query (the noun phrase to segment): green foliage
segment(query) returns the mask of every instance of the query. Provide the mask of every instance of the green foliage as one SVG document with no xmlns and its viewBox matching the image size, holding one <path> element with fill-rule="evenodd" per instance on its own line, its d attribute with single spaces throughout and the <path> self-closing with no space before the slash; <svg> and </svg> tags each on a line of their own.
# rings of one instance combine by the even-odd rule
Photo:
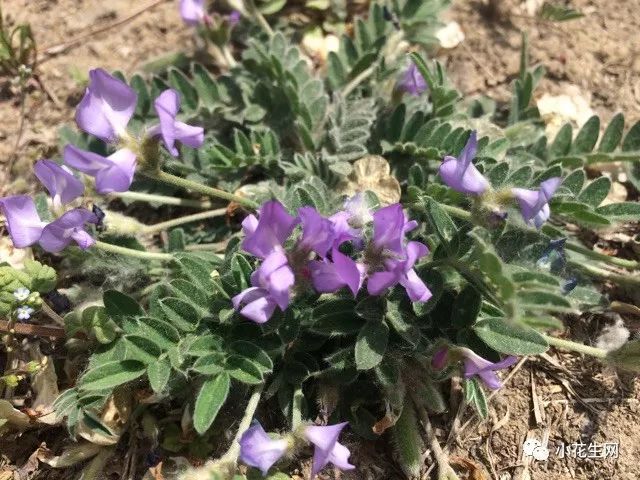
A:
<svg viewBox="0 0 640 480">
<path fill-rule="evenodd" d="M 50 267 L 33 260 L 26 260 L 24 263 L 24 268 L 20 270 L 7 265 L 0 264 L 0 316 L 8 315 L 15 308 L 19 306 L 16 298 L 13 293 L 22 288 L 26 288 L 32 292 L 46 293 L 54 289 L 57 281 L 56 271 Z"/>
<path fill-rule="evenodd" d="M 577 10 L 563 5 L 559 5 L 548 2 L 545 2 L 537 15 L 542 19 L 560 22 L 571 20 L 583 17 L 585 15 Z"/>
</svg>

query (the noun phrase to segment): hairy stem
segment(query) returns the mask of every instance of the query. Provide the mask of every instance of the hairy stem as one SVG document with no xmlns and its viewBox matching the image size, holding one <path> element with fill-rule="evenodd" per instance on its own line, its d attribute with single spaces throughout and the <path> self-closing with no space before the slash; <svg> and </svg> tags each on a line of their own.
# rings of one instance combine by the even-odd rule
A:
<svg viewBox="0 0 640 480">
<path fill-rule="evenodd" d="M 432 451 L 438 466 L 438 480 L 459 480 L 459 478 L 452 468 L 449 463 L 447 454 L 442 448 L 439 443 L 432 426 L 427 411 L 421 406 L 421 402 L 416 396 L 415 392 L 411 391 L 410 393 L 414 404 L 423 424 L 428 444 Z"/>
<path fill-rule="evenodd" d="M 188 223 L 215 217 L 224 216 L 228 210 L 222 208 L 193 214 L 146 226 L 143 229 L 143 233 L 150 234 L 165 230 Z"/>
<path fill-rule="evenodd" d="M 588 264 L 571 260 L 568 264 L 588 275 L 599 279 L 612 281 L 622 285 L 636 286 L 636 287 L 640 286 L 640 276 L 632 274 L 620 274 Z"/>
<path fill-rule="evenodd" d="M 264 389 L 264 384 L 260 384 L 255 387 L 245 409 L 245 413 L 240 423 L 233 441 L 226 453 L 221 457 L 220 462 L 236 464 L 240 451 L 240 445 L 239 441 L 250 426 Z"/>
<path fill-rule="evenodd" d="M 184 189 L 191 190 L 215 198 L 219 198 L 238 203 L 247 207 L 254 209 L 258 207 L 257 203 L 247 198 L 243 197 L 218 189 L 211 187 L 180 177 L 168 173 L 163 171 L 158 171 L 156 172 L 143 172 L 147 177 L 166 183 L 174 185 Z"/>
<path fill-rule="evenodd" d="M 549 344 L 559 348 L 585 354 L 591 356 L 598 358 L 605 358 L 607 355 L 607 351 L 603 349 L 586 345 L 568 340 L 562 339 L 544 334 L 542 334 L 548 342 Z"/>
<path fill-rule="evenodd" d="M 107 252 L 130 257 L 148 260 L 170 261 L 174 259 L 173 255 L 166 253 L 154 252 L 150 252 L 132 249 L 99 241 L 95 241 L 94 247 Z"/>
<path fill-rule="evenodd" d="M 607 255 L 594 251 L 575 243 L 569 242 L 565 242 L 565 249 L 575 252 L 587 257 L 606 263 L 628 269 L 640 269 L 640 262 L 632 260 L 624 259 Z"/>
<path fill-rule="evenodd" d="M 302 421 L 302 405 L 304 397 L 303 394 L 302 389 L 299 387 L 293 392 L 292 409 L 291 430 L 294 431 L 301 425 Z"/>
<path fill-rule="evenodd" d="M 108 194 L 108 198 L 117 198 L 125 200 L 138 201 L 143 201 L 145 202 L 188 207 L 206 209 L 213 207 L 210 201 L 204 201 L 159 195 L 139 192 L 128 191 L 126 192 L 115 192 Z"/>
<path fill-rule="evenodd" d="M 270 25 L 256 6 L 253 0 L 246 0 L 245 4 L 249 13 L 253 19 L 270 37 L 274 37 L 274 32 Z"/>
</svg>

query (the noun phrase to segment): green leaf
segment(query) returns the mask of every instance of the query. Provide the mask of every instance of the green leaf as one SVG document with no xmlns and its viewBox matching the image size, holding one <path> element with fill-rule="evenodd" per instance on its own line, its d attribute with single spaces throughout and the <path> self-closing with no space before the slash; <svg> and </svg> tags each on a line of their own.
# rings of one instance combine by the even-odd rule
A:
<svg viewBox="0 0 640 480">
<path fill-rule="evenodd" d="M 348 335 L 358 332 L 364 323 L 363 319 L 357 316 L 354 312 L 356 305 L 353 300 L 343 299 L 326 301 L 314 308 L 311 313 L 311 319 L 312 323 L 311 330 L 317 333 L 330 336 L 337 335 Z"/>
<path fill-rule="evenodd" d="M 355 356 L 356 366 L 358 370 L 368 370 L 373 368 L 381 362 L 388 344 L 389 329 L 386 323 L 370 321 L 361 329 L 358 335 L 355 346 Z"/>
<path fill-rule="evenodd" d="M 544 353 L 548 348 L 548 344 L 544 337 L 533 329 L 529 327 L 500 318 L 489 318 L 479 321 L 473 328 L 474 332 L 490 347 L 499 352 L 514 355 L 532 355 Z"/>
<path fill-rule="evenodd" d="M 566 155 L 569 153 L 571 147 L 572 137 L 573 134 L 571 125 L 568 123 L 563 125 L 556 135 L 553 142 L 550 147 L 549 151 L 552 157 L 552 158 L 559 157 Z"/>
<path fill-rule="evenodd" d="M 407 477 L 413 478 L 418 476 L 424 462 L 422 458 L 423 448 L 423 443 L 419 428 L 420 423 L 416 415 L 415 409 L 410 399 L 407 399 L 401 414 L 396 423 L 392 428 L 391 434 L 398 454 L 398 460 L 403 471 Z"/>
<path fill-rule="evenodd" d="M 226 360 L 225 369 L 230 376 L 243 383 L 250 384 L 259 384 L 263 382 L 263 373 L 252 361 L 238 355 L 232 355 Z"/>
<path fill-rule="evenodd" d="M 184 74 L 179 70 L 175 68 L 171 68 L 169 71 L 168 78 L 169 84 L 179 92 L 181 103 L 186 110 L 196 110 L 198 106 L 198 94 L 196 90 Z"/>
<path fill-rule="evenodd" d="M 139 334 L 151 340 L 156 344 L 163 349 L 169 349 L 177 345 L 180 340 L 180 333 L 175 327 L 166 321 L 150 317 L 140 317 L 137 321 L 139 326 L 138 330 Z"/>
<path fill-rule="evenodd" d="M 597 207 L 607 196 L 611 187 L 611 180 L 607 177 L 601 176 L 588 184 L 581 192 L 578 197 L 579 201 L 587 204 L 593 207 Z"/>
<path fill-rule="evenodd" d="M 136 379 L 144 374 L 146 370 L 145 364 L 139 361 L 133 360 L 122 360 L 120 361 L 114 361 L 105 363 L 90 370 L 81 377 L 79 383 L 79 389 L 87 391 L 92 391 L 112 389 L 115 387 Z"/>
<path fill-rule="evenodd" d="M 442 240 L 448 243 L 454 236 L 458 232 L 455 224 L 449 215 L 432 199 L 427 199 L 427 211 L 431 225 Z"/>
<path fill-rule="evenodd" d="M 123 337 L 126 347 L 126 351 L 125 358 L 140 361 L 147 365 L 155 363 L 159 357 L 162 351 L 158 345 L 148 338 L 140 335 L 127 335 Z"/>
<path fill-rule="evenodd" d="M 598 116 L 594 115 L 585 123 L 574 140 L 571 150 L 572 153 L 587 153 L 592 151 L 596 144 L 599 135 L 600 121 Z"/>
<path fill-rule="evenodd" d="M 453 327 L 458 328 L 463 328 L 468 327 L 474 324 L 479 313 L 482 302 L 482 297 L 472 285 L 467 285 L 457 296 L 452 307 L 451 320 Z"/>
<path fill-rule="evenodd" d="M 617 220 L 631 220 L 636 221 L 640 220 L 640 203 L 634 202 L 622 202 L 620 203 L 615 203 L 602 206 L 595 209 L 596 213 L 608 218 L 613 217 Z"/>
<path fill-rule="evenodd" d="M 604 132 L 599 144 L 598 151 L 608 153 L 613 152 L 622 139 L 625 121 L 623 113 L 617 113 L 611 120 Z"/>
<path fill-rule="evenodd" d="M 169 380 L 171 372 L 171 365 L 168 357 L 162 356 L 156 361 L 149 364 L 147 368 L 147 375 L 150 385 L 154 392 L 159 393 L 164 390 Z"/>
<path fill-rule="evenodd" d="M 562 186 L 568 189 L 577 197 L 582 189 L 586 180 L 586 175 L 584 169 L 579 169 L 574 171 L 566 177 L 563 181 Z"/>
<path fill-rule="evenodd" d="M 465 398 L 468 403 L 472 404 L 482 419 L 488 418 L 488 405 L 486 396 L 484 390 L 476 377 L 473 377 L 469 379 L 465 379 L 464 384 Z"/>
<path fill-rule="evenodd" d="M 231 345 L 230 349 L 240 355 L 252 361 L 264 374 L 269 373 L 273 370 L 273 362 L 267 353 L 262 349 L 253 343 L 245 341 L 236 341 Z"/>
<path fill-rule="evenodd" d="M 633 125 L 628 132 L 623 141 L 621 148 L 623 152 L 627 152 L 636 151 L 640 150 L 640 121 L 639 121 Z"/>
<path fill-rule="evenodd" d="M 230 385 L 230 378 L 225 372 L 216 377 L 206 380 L 199 391 L 194 408 L 193 423 L 195 430 L 202 435 L 209 429 L 226 400 L 229 393 Z"/>
<path fill-rule="evenodd" d="M 211 375 L 215 375 L 225 370 L 224 362 L 224 355 L 220 353 L 213 353 L 211 354 L 203 355 L 196 360 L 191 368 L 192 370 L 202 374 Z"/>
<path fill-rule="evenodd" d="M 51 291 L 55 288 L 57 281 L 56 273 L 54 269 L 39 262 L 32 260 L 24 260 L 24 272 L 28 274 L 31 277 L 30 290 L 43 293 Z"/>
<path fill-rule="evenodd" d="M 103 300 L 106 311 L 109 316 L 115 319 L 121 320 L 127 317 L 135 317 L 140 315 L 144 315 L 144 312 L 138 303 L 132 298 L 125 294 L 115 290 L 106 290 L 103 295 Z"/>
<path fill-rule="evenodd" d="M 186 332 L 194 331 L 196 329 L 200 319 L 199 315 L 195 307 L 185 301 L 178 298 L 171 297 L 167 297 L 158 302 L 163 313 L 167 321 L 179 329 Z"/>
</svg>

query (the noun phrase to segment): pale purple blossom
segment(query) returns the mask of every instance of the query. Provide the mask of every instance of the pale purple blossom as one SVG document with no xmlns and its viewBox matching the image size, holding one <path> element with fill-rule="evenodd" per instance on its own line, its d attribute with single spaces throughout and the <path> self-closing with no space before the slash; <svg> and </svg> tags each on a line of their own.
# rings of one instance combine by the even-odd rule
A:
<svg viewBox="0 0 640 480">
<path fill-rule="evenodd" d="M 461 193 L 472 195 L 480 195 L 489 188 L 489 183 L 487 180 L 472 163 L 477 151 L 477 135 L 473 130 L 463 150 L 458 158 L 451 156 L 446 156 L 439 168 L 439 173 L 444 183 L 453 189 Z"/>
<path fill-rule="evenodd" d="M 344 287 L 348 287 L 355 297 L 363 282 L 365 266 L 357 263 L 349 257 L 340 252 L 337 248 L 333 248 L 331 252 L 331 259 L 327 258 L 321 261 L 313 261 L 309 262 L 309 266 L 312 282 L 315 289 L 320 293 L 333 293 Z"/>
<path fill-rule="evenodd" d="M 159 125 L 151 128 L 149 132 L 150 136 L 160 135 L 167 150 L 174 156 L 178 156 L 178 151 L 175 145 L 177 141 L 192 148 L 197 148 L 203 145 L 204 139 L 204 132 L 203 128 L 189 125 L 176 119 L 180 106 L 180 100 L 178 92 L 173 89 L 167 89 L 160 94 L 154 102 L 154 107 L 159 119 Z"/>
<path fill-rule="evenodd" d="M 243 222 L 243 230 L 245 234 L 245 239 L 243 240 L 242 247 L 245 251 L 259 258 L 265 258 L 272 252 L 277 249 L 282 251 L 284 243 L 290 236 L 298 222 L 298 219 L 290 215 L 281 203 L 276 200 L 272 200 L 264 203 L 261 207 L 257 218 L 252 215 L 248 216 Z"/>
<path fill-rule="evenodd" d="M 69 203 L 83 194 L 84 190 L 84 186 L 81 181 L 74 176 L 68 168 L 59 165 L 51 160 L 43 159 L 35 163 L 34 168 L 35 175 L 46 188 L 51 196 L 53 201 L 54 208 L 59 208 L 63 205 Z"/>
<path fill-rule="evenodd" d="M 277 307 L 284 311 L 290 303 L 291 290 L 295 280 L 293 271 L 289 265 L 286 254 L 280 250 L 273 250 L 265 259 L 261 265 L 251 276 L 251 282 L 252 286 L 232 298 L 233 307 L 242 315 L 257 323 L 264 323 L 270 319 Z"/>
<path fill-rule="evenodd" d="M 405 244 L 405 234 L 418 226 L 417 222 L 412 220 L 408 220 L 402 208 L 402 204 L 396 203 L 380 209 L 373 214 L 373 224 L 374 230 L 372 244 L 380 250 L 385 250 L 400 255 L 404 254 Z"/>
<path fill-rule="evenodd" d="M 126 135 L 126 128 L 129 121 L 135 112 L 137 101 L 137 95 L 134 90 L 125 83 L 109 74 L 104 69 L 94 69 L 89 72 L 90 82 L 76 112 L 76 123 L 80 129 L 101 139 L 106 142 L 113 141 Z"/>
<path fill-rule="evenodd" d="M 448 360 L 448 356 L 449 350 L 447 346 L 443 346 L 434 353 L 431 360 L 432 369 L 439 370 L 443 369 L 446 365 Z"/>
<path fill-rule="evenodd" d="M 367 282 L 367 288 L 370 295 L 382 295 L 390 288 L 398 284 L 403 286 L 412 302 L 426 302 L 431 298 L 432 294 L 424 282 L 422 281 L 413 268 L 417 260 L 429 253 L 428 249 L 423 243 L 411 241 L 406 246 L 404 254 L 404 258 L 387 258 L 384 262 L 384 270 L 374 272 L 369 274 Z"/>
<path fill-rule="evenodd" d="M 230 26 L 235 26 L 240 22 L 241 18 L 241 14 L 238 10 L 234 10 L 227 16 L 227 20 Z"/>
<path fill-rule="evenodd" d="M 402 90 L 414 96 L 419 96 L 428 89 L 427 83 L 415 64 L 412 62 L 404 73 L 399 85 Z"/>
<path fill-rule="evenodd" d="M 344 204 L 344 209 L 349 215 L 348 221 L 351 226 L 359 229 L 369 224 L 374 219 L 370 208 L 367 203 L 365 196 L 362 192 L 359 192 L 346 200 Z"/>
<path fill-rule="evenodd" d="M 61 251 L 74 241 L 80 249 L 86 250 L 96 242 L 89 233 L 84 230 L 85 223 L 96 223 L 97 219 L 93 213 L 83 208 L 77 208 L 67 212 L 43 228 L 39 243 L 44 250 L 52 253 L 56 253 Z"/>
<path fill-rule="evenodd" d="M 502 387 L 502 383 L 495 371 L 506 368 L 516 363 L 517 359 L 515 356 L 509 356 L 498 362 L 494 363 L 481 357 L 471 350 L 465 347 L 460 347 L 459 349 L 464 357 L 464 378 L 470 378 L 477 375 L 487 387 L 493 390 L 498 389 Z"/>
<path fill-rule="evenodd" d="M 324 467 L 330 463 L 342 470 L 350 470 L 356 467 L 348 462 L 350 454 L 348 448 L 338 442 L 339 435 L 347 424 L 346 422 L 340 424 L 324 426 L 309 426 L 304 429 L 304 437 L 315 446 L 311 475 L 312 480 Z"/>
<path fill-rule="evenodd" d="M 125 148 L 119 150 L 107 157 L 102 156 L 96 153 L 82 150 L 72 145 L 67 145 L 64 149 L 63 155 L 64 161 L 67 165 L 95 178 L 96 190 L 98 193 L 103 194 L 114 192 L 124 192 L 128 190 L 133 180 L 136 168 L 136 156 L 132 151 Z"/>
<path fill-rule="evenodd" d="M 324 258 L 329 249 L 333 246 L 335 238 L 334 229 L 334 225 L 330 219 L 322 217 L 316 209 L 309 206 L 298 208 L 298 215 L 302 229 L 302 234 L 298 243 L 297 248 L 303 251 L 312 251 Z"/>
<path fill-rule="evenodd" d="M 561 183 L 562 179 L 558 177 L 553 177 L 542 182 L 538 191 L 519 188 L 513 188 L 512 192 L 519 204 L 522 216 L 527 224 L 533 224 L 539 230 L 550 216 L 550 210 L 549 203 L 554 193 Z"/>
<path fill-rule="evenodd" d="M 288 443 L 286 439 L 274 439 L 270 437 L 259 423 L 256 423 L 244 433 L 239 441 L 240 447 L 240 460 L 247 465 L 258 468 L 265 477 L 270 468 L 284 456 L 288 449 Z"/>
<path fill-rule="evenodd" d="M 185 23 L 190 26 L 197 26 L 201 24 L 209 22 L 209 17 L 205 10 L 205 0 L 180 0 L 180 15 Z"/>
<path fill-rule="evenodd" d="M 25 248 L 31 246 L 39 241 L 46 223 L 41 220 L 36 208 L 36 206 L 32 198 L 26 195 L 16 195 L 7 197 L 0 199 L 0 208 L 6 219 L 6 226 L 15 248 Z"/>
</svg>

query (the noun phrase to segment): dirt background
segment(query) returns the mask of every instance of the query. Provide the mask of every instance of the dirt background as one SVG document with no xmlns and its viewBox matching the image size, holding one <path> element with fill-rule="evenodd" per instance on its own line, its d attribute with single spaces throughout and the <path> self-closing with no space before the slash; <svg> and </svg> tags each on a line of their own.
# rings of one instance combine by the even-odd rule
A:
<svg viewBox="0 0 640 480">
<path fill-rule="evenodd" d="M 494 477 L 501 480 L 592 479 L 640 479 L 640 381 L 622 376 L 596 362 L 553 350 L 547 357 L 526 361 L 491 403 L 491 418 L 479 426 L 474 422 L 461 432 L 459 444 L 450 450 L 463 475 L 474 480 Z M 35 159 L 56 152 L 58 126 L 73 119 L 74 108 L 81 96 L 88 69 L 98 66 L 131 74 L 154 57 L 176 50 L 189 50 L 193 34 L 179 19 L 176 1 L 24 0 L 3 0 L 1 9 L 10 22 L 31 22 L 38 43 L 40 63 L 37 71 L 43 88 L 34 83 L 27 90 L 24 124 L 19 140 L 20 98 L 8 79 L 0 79 L 0 196 L 9 185 L 8 162 L 14 162 L 12 179 L 27 171 Z M 494 9 L 475 1 L 458 1 L 448 16 L 461 24 L 467 38 L 460 46 L 440 54 L 454 83 L 466 94 L 487 94 L 499 100 L 508 100 L 511 82 L 517 73 L 522 29 L 529 33 L 532 62 L 545 64 L 548 72 L 537 93 L 563 94 L 569 85 L 577 85 L 605 122 L 617 111 L 625 112 L 628 125 L 640 119 L 640 0 L 574 0 L 573 6 L 587 14 L 584 18 L 564 23 L 549 23 L 529 17 L 516 0 L 493 1 Z M 554 448 L 561 443 L 570 444 L 581 440 L 588 443 L 619 442 L 618 459 L 558 459 Z M 541 440 L 547 431 L 551 453 L 548 461 L 523 461 L 521 446 L 527 434 Z M 568 321 L 573 338 L 592 343 L 607 319 L 587 317 Z M 393 478 L 393 467 L 373 468 L 372 464 L 345 478 Z M 365 451 L 355 452 L 354 461 L 377 463 Z M 438 418 L 444 439 L 451 426 L 451 418 Z M 623 318 L 631 329 L 638 329 L 638 318 Z M 99 34 L 90 33 L 124 20 L 123 24 Z M 144 12 L 127 22 L 130 17 L 140 11 Z"/>
</svg>

